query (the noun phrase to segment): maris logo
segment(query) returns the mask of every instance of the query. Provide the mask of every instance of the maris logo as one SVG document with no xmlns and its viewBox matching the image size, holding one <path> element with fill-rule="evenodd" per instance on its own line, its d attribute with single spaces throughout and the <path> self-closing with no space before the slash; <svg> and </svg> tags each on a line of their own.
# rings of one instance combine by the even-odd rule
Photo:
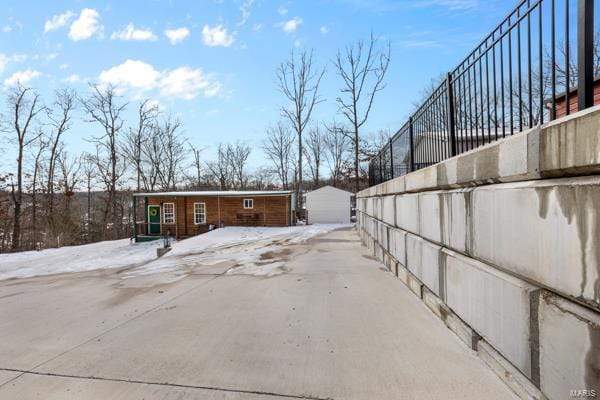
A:
<svg viewBox="0 0 600 400">
<path fill-rule="evenodd" d="M 570 390 L 570 397 L 573 398 L 596 398 L 597 396 L 597 391 L 592 389 L 593 390 L 582 389 L 579 389 L 575 390 Z"/>
</svg>

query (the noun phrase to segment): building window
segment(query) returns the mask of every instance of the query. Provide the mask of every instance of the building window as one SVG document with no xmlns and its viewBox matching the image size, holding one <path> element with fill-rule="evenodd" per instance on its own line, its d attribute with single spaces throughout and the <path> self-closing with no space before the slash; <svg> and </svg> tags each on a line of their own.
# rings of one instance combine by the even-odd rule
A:
<svg viewBox="0 0 600 400">
<path fill-rule="evenodd" d="M 244 209 L 253 209 L 253 199 L 244 199 L 243 202 Z"/>
<path fill-rule="evenodd" d="M 175 222 L 175 208 L 174 203 L 163 203 L 163 223 L 166 224 L 174 224 Z"/>
<path fill-rule="evenodd" d="M 194 224 L 198 225 L 201 224 L 205 224 L 206 222 L 206 210 L 205 203 L 194 203 Z"/>
</svg>

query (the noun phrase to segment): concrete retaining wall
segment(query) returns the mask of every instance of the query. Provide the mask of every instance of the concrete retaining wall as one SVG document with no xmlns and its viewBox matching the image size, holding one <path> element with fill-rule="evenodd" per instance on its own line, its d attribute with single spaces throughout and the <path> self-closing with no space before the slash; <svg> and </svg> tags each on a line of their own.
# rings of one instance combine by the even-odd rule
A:
<svg viewBox="0 0 600 400">
<path fill-rule="evenodd" d="M 358 225 L 362 241 L 417 295 L 456 333 L 487 362 L 516 393 L 526 398 L 537 398 L 544 395 L 551 399 L 569 398 L 572 390 L 595 390 L 600 396 L 600 176 L 592 175 L 600 172 L 600 108 L 596 107 L 466 153 L 436 165 L 370 188 L 358 194 Z"/>
</svg>

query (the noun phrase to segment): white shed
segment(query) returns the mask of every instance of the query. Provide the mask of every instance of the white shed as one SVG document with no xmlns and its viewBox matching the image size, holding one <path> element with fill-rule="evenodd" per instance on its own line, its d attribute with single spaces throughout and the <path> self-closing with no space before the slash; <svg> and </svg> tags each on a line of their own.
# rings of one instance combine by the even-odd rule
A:
<svg viewBox="0 0 600 400">
<path fill-rule="evenodd" d="M 330 186 L 325 186 L 305 194 L 305 203 L 308 219 L 308 223 L 312 224 L 317 223 L 349 223 L 351 219 L 351 199 L 353 193 Z"/>
</svg>

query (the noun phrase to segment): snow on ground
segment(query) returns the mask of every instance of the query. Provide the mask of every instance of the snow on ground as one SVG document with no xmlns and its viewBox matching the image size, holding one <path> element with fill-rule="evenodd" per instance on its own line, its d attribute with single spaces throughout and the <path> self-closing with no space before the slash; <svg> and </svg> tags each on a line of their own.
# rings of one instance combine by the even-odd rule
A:
<svg viewBox="0 0 600 400">
<path fill-rule="evenodd" d="M 129 239 L 107 241 L 84 245 L 8 254 L 0 254 L 0 280 L 70 272 L 80 272 L 98 269 L 134 267 L 122 275 L 123 278 L 168 273 L 174 279 L 178 279 L 190 273 L 193 268 L 222 264 L 228 264 L 226 274 L 245 274 L 271 276 L 283 272 L 285 257 L 281 254 L 286 245 L 304 242 L 311 237 L 337 229 L 351 227 L 351 224 L 324 224 L 315 225 L 274 228 L 252 227 L 226 227 L 174 243 L 171 251 L 160 259 L 156 258 L 156 248 L 162 245 L 162 240 L 143 243 L 131 243 Z"/>
<path fill-rule="evenodd" d="M 122 240 L 106 241 L 83 245 L 16 253 L 0 254 L 0 280 L 15 278 L 20 278 L 69 272 L 79 272 L 109 268 L 118 268 L 147 263 L 157 257 L 155 248 L 162 244 L 162 240 L 136 244 L 127 239 Z"/>
<path fill-rule="evenodd" d="M 193 268 L 228 263 L 232 266 L 226 270 L 227 274 L 238 274 L 264 276 L 272 276 L 284 272 L 284 255 L 280 254 L 286 245 L 301 243 L 314 236 L 337 229 L 351 227 L 353 224 L 318 224 L 314 225 L 276 228 L 250 227 L 226 227 L 178 242 L 171 251 L 161 258 L 131 270 L 124 274 L 124 278 L 162 273 L 167 273 L 171 275 L 171 280 L 178 279 L 190 273 Z M 270 254 L 267 259 L 263 259 L 266 253 Z"/>
</svg>

